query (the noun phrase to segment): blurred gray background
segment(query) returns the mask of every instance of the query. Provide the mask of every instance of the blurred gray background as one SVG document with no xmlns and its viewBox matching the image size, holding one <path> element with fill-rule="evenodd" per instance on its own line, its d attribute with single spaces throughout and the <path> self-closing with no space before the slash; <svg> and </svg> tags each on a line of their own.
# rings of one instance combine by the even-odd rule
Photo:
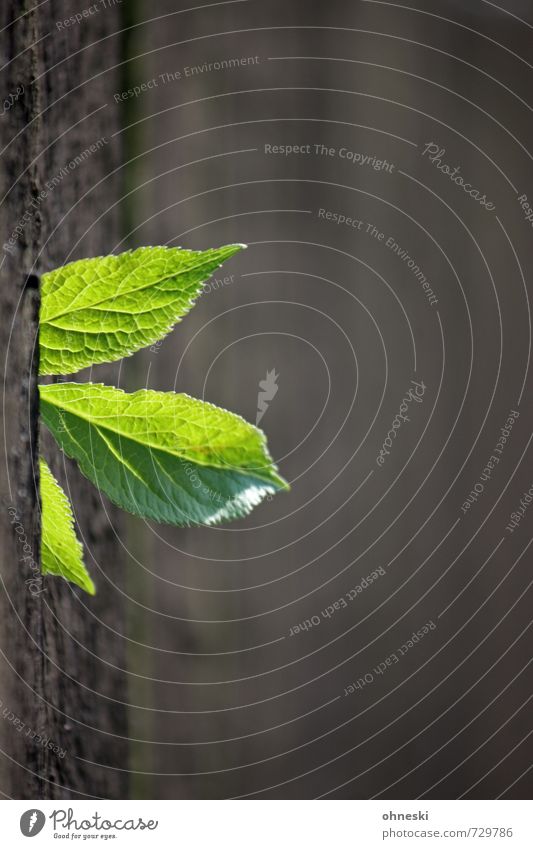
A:
<svg viewBox="0 0 533 849">
<path fill-rule="evenodd" d="M 533 14 L 530 3 L 440 0 L 406 5 L 384 2 L 238 1 L 207 4 L 164 0 L 151 5 L 123 1 L 120 72 L 106 64 L 105 42 L 99 45 L 104 103 L 121 103 L 122 127 L 109 129 L 110 143 L 121 150 L 122 237 L 108 251 L 155 243 L 200 249 L 239 241 L 249 246 L 217 273 L 190 315 L 157 348 L 137 354 L 113 370 L 121 387 L 184 391 L 232 410 L 255 422 L 260 381 L 275 369 L 278 389 L 261 421 L 274 456 L 293 489 L 260 506 L 248 519 L 224 527 L 180 529 L 129 519 L 118 530 L 126 566 L 123 576 L 105 559 L 91 567 L 109 608 L 100 627 L 126 654 L 129 758 L 94 764 L 93 771 L 127 772 L 131 796 L 147 798 L 527 798 L 531 792 L 531 515 L 520 501 L 533 484 L 530 351 L 531 229 L 518 198 L 533 199 L 531 72 Z M 113 627 L 113 600 L 126 605 L 126 631 Z M 92 192 L 91 213 L 97 223 L 109 207 Z M 386 442 L 405 397 L 406 418 Z M 298 153 L 272 152 L 272 146 L 299 146 Z M 516 527 L 507 527 L 519 507 L 524 513 Z M 479 195 L 466 194 L 457 175 Z"/>
<path fill-rule="evenodd" d="M 249 519 L 223 528 L 186 530 L 130 523 L 127 587 L 131 599 L 130 672 L 132 775 L 137 794 L 159 797 L 417 797 L 522 798 L 530 792 L 531 675 L 529 514 L 511 534 L 505 527 L 532 481 L 528 282 L 532 263 L 531 232 L 516 195 L 532 196 L 530 76 L 532 53 L 530 5 L 434 2 L 409 9 L 392 3 L 261 3 L 246 0 L 190 10 L 190 3 L 159 2 L 153 19 L 145 7 L 137 10 L 143 25 L 129 32 L 127 88 L 155 79 L 153 86 L 125 103 L 128 232 L 118 247 L 157 243 L 202 248 L 235 241 L 249 244 L 216 278 L 194 310 L 157 350 L 135 356 L 125 367 L 124 384 L 189 392 L 255 419 L 259 381 L 275 368 L 279 388 L 261 423 L 292 491 L 260 507 Z M 422 403 L 413 403 L 383 466 L 375 462 L 412 379 L 426 386 Z M 461 510 L 491 457 L 511 410 L 519 413 L 499 461 L 473 505 Z M 430 142 L 445 150 L 439 157 L 496 207 L 486 210 L 423 154 Z M 321 613 L 380 566 L 384 574 L 331 616 Z M 250 63 L 191 75 L 185 69 L 244 56 Z M 430 620 L 437 625 L 395 662 L 389 658 Z M 415 269 L 390 248 L 390 238 L 413 260 L 436 296 L 430 302 Z M 358 228 L 325 220 L 321 209 L 362 221 Z M 265 145 L 310 145 L 288 155 L 265 152 Z M 292 627 L 313 617 L 321 623 L 290 637 Z M 359 162 L 364 155 L 391 163 L 381 170 Z M 347 696 L 344 688 L 359 679 L 367 682 Z M 340 153 L 355 151 L 355 163 Z"/>
</svg>

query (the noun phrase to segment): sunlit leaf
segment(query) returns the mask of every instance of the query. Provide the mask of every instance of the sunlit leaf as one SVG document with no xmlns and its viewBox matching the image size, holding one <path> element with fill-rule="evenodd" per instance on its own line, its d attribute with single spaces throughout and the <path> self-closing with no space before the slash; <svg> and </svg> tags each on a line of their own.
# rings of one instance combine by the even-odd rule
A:
<svg viewBox="0 0 533 849">
<path fill-rule="evenodd" d="M 180 394 L 142 390 L 129 394 L 115 388 L 97 384 L 65 383 L 40 387 L 42 417 L 65 453 L 76 460 L 82 472 L 117 505 L 137 515 L 175 525 L 212 524 L 245 516 L 268 495 L 288 487 L 270 457 L 263 433 L 240 417 L 208 403 Z"/>
<path fill-rule="evenodd" d="M 61 577 L 79 586 L 91 595 L 95 595 L 95 587 L 83 563 L 83 550 L 75 532 L 71 506 L 65 493 L 51 472 L 45 460 L 40 458 L 40 486 L 42 510 L 41 549 L 41 563 L 42 573 Z"/>
<path fill-rule="evenodd" d="M 230 245 L 216 249 L 196 251 L 165 247 L 145 247 L 119 254 L 75 261 L 42 276 L 40 322 L 40 374 L 69 374 L 91 365 L 118 360 L 163 338 L 178 320 L 190 310 L 204 283 L 223 262 L 242 249 L 243 245 Z"/>
</svg>

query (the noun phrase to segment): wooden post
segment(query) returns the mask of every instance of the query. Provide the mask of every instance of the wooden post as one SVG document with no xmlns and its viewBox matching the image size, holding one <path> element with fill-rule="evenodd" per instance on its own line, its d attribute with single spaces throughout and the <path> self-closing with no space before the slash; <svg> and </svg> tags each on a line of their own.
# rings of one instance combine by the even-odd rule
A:
<svg viewBox="0 0 533 849">
<path fill-rule="evenodd" d="M 120 89 L 119 60 L 120 6 L 112 5 L 74 25 L 61 26 L 68 10 L 56 0 L 43 4 L 5 0 L 0 9 L 2 56 L 1 87 L 6 99 L 0 119 L 1 158 L 0 347 L 3 433 L 0 454 L 0 788 L 3 795 L 18 798 L 126 798 L 127 741 L 124 630 L 120 589 L 122 575 L 115 513 L 45 437 L 40 445 L 59 477 L 66 478 L 80 532 L 86 544 L 88 566 L 97 583 L 99 592 L 94 600 L 60 579 L 39 578 L 40 514 L 38 491 L 38 405 L 37 384 L 38 274 L 73 258 L 112 252 L 119 240 L 118 208 L 120 151 L 112 136 L 118 128 L 118 108 L 111 94 Z M 113 369 L 105 367 L 93 379 L 108 379 Z"/>
</svg>

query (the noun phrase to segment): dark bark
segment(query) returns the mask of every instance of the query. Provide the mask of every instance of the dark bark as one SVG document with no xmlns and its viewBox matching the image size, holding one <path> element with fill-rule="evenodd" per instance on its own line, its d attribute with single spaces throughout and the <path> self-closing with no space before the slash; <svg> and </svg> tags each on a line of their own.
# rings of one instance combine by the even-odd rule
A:
<svg viewBox="0 0 533 849">
<path fill-rule="evenodd" d="M 3 46 L 2 91 L 15 93 L 23 84 L 24 91 L 0 119 L 3 157 L 0 216 L 3 245 L 21 222 L 21 232 L 1 255 L 0 334 L 4 434 L 0 466 L 1 507 L 0 522 L 1 579 L 0 624 L 2 630 L 0 666 L 0 790 L 14 798 L 72 798 L 90 796 L 118 798 L 126 796 L 123 772 L 108 767 L 127 767 L 123 621 L 119 589 L 107 582 L 107 573 L 118 586 L 121 578 L 115 513 L 51 444 L 50 437 L 41 438 L 42 448 L 57 475 L 67 483 L 79 529 L 86 545 L 88 566 L 100 590 L 94 600 L 57 578 L 29 584 L 38 569 L 40 520 L 36 466 L 38 417 L 36 344 L 39 295 L 35 275 L 77 257 L 111 252 L 119 239 L 118 176 L 113 174 L 119 163 L 120 149 L 111 137 L 118 128 L 118 112 L 111 92 L 119 90 L 119 39 L 109 35 L 120 30 L 119 7 L 107 9 L 66 30 L 56 25 L 73 11 L 55 0 L 27 11 L 34 3 L 3 2 L 0 12 Z M 98 139 L 104 139 L 99 148 L 71 168 L 71 163 Z M 65 751 L 63 758 L 38 740 L 34 733 Z M 22 560 L 21 532 L 27 541 L 26 560 Z M 112 369 L 99 369 L 98 379 L 108 379 Z M 50 179 L 62 174 L 61 179 L 50 186 Z"/>
</svg>

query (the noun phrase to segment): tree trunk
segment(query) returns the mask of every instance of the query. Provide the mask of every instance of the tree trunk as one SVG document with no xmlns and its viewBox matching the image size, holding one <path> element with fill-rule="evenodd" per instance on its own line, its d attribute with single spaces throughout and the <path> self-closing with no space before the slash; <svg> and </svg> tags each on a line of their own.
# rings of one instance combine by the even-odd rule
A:
<svg viewBox="0 0 533 849">
<path fill-rule="evenodd" d="M 0 784 L 3 794 L 14 798 L 125 798 L 127 735 L 119 533 L 115 513 L 41 433 L 41 448 L 70 495 L 88 566 L 98 586 L 95 600 L 60 579 L 39 576 L 40 525 L 37 454 L 39 441 L 37 380 L 38 274 L 78 257 L 112 252 L 119 238 L 118 177 L 114 172 L 120 161 L 117 108 L 112 93 L 119 90 L 119 37 L 110 35 L 120 30 L 119 6 L 110 6 L 74 25 L 63 26 L 70 10 L 56 0 L 43 4 L 5 0 L 0 9 L 3 50 L 2 91 L 7 99 L 0 121 L 2 151 L 0 288 L 2 372 L 3 438 L 0 465 L 0 549 L 2 553 L 0 597 Z M 110 379 L 114 370 L 104 366 L 93 379 Z"/>
</svg>

